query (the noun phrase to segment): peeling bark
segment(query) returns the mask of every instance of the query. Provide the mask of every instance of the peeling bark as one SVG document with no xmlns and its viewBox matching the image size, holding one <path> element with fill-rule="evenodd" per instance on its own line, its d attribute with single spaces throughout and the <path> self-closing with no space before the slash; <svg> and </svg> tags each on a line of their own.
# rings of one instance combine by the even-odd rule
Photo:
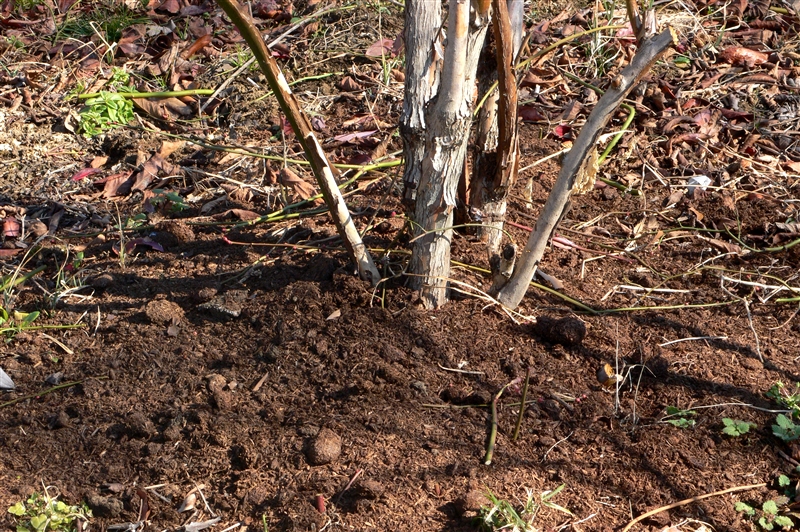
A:
<svg viewBox="0 0 800 532">
<path fill-rule="evenodd" d="M 502 241 L 502 231 L 507 205 L 506 200 L 508 192 L 516 178 L 518 151 L 516 140 L 516 83 L 513 64 L 522 42 L 524 4 L 522 0 L 495 0 L 494 30 L 496 51 L 493 55 L 489 49 L 484 50 L 482 64 L 483 73 L 480 82 L 483 95 L 497 79 L 499 87 L 490 94 L 479 113 L 477 154 L 471 182 L 469 202 L 474 211 L 481 214 L 480 221 L 482 225 L 477 231 L 478 236 L 487 241 L 487 248 L 490 256 L 498 252 Z"/>
<path fill-rule="evenodd" d="M 488 5 L 480 3 L 471 15 L 469 0 L 450 0 L 447 42 L 442 54 L 436 21 L 442 22 L 439 2 L 412 0 L 406 4 L 406 42 L 407 52 L 406 95 L 401 130 L 406 148 L 405 199 L 415 201 L 414 218 L 415 236 L 409 270 L 411 287 L 420 291 L 424 305 L 429 308 L 439 307 L 447 301 L 447 281 L 450 271 L 450 248 L 452 237 L 453 210 L 456 204 L 456 194 L 459 178 L 463 170 L 472 115 L 472 95 L 479 54 L 488 26 Z M 441 63 L 441 73 L 437 78 L 437 68 Z"/>
</svg>

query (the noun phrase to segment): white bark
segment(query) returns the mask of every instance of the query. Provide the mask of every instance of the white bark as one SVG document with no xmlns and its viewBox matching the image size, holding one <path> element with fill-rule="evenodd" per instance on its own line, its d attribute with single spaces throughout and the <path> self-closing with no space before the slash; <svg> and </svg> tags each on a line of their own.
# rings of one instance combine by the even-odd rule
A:
<svg viewBox="0 0 800 532">
<path fill-rule="evenodd" d="M 606 124 L 619 104 L 638 83 L 651 66 L 677 39 L 671 31 L 667 30 L 652 38 L 644 41 L 631 62 L 612 82 L 611 86 L 598 102 L 582 128 L 573 146 L 564 159 L 561 170 L 555 184 L 548 197 L 526 246 L 508 283 L 500 289 L 496 296 L 498 301 L 508 308 L 516 308 L 524 296 L 542 257 L 546 246 L 563 214 L 576 181 L 595 147 L 598 138 Z"/>
<path fill-rule="evenodd" d="M 450 272 L 450 246 L 452 238 L 452 224 L 458 181 L 463 170 L 472 112 L 472 95 L 479 54 L 487 28 L 487 13 L 476 13 L 470 17 L 470 0 L 450 0 L 447 41 L 440 79 L 435 71 L 442 53 L 437 50 L 437 32 L 426 25 L 433 24 L 441 14 L 438 2 L 427 0 L 410 0 L 406 6 L 406 42 L 408 61 L 406 77 L 406 99 L 401 129 L 406 145 L 406 200 L 415 197 L 414 223 L 415 237 L 409 269 L 411 287 L 420 290 L 424 305 L 429 308 L 439 307 L 447 301 L 447 282 Z M 416 188 L 408 192 L 413 179 L 418 179 Z M 437 78 L 442 82 L 436 87 Z"/>
</svg>

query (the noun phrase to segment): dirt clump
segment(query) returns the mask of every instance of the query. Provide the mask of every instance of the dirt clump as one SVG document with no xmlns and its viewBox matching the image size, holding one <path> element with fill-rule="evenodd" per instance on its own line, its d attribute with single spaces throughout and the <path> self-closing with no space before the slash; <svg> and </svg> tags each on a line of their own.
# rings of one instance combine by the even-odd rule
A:
<svg viewBox="0 0 800 532">
<path fill-rule="evenodd" d="M 184 311 L 177 303 L 162 299 L 151 301 L 145 306 L 145 313 L 149 320 L 154 324 L 175 323 L 180 322 L 184 317 Z"/>
<path fill-rule="evenodd" d="M 339 435 L 329 428 L 323 427 L 309 443 L 307 451 L 307 457 L 310 465 L 318 466 L 328 464 L 335 461 L 340 457 L 342 449 L 342 439 Z"/>
</svg>

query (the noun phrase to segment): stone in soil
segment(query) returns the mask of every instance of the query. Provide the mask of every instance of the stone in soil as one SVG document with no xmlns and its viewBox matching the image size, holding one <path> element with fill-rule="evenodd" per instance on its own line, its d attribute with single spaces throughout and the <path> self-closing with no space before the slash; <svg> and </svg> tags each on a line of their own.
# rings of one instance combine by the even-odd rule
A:
<svg viewBox="0 0 800 532">
<path fill-rule="evenodd" d="M 213 297 L 208 301 L 197 306 L 197 308 L 208 312 L 216 317 L 226 319 L 239 317 L 243 308 L 242 306 L 248 295 L 248 291 L 244 290 L 231 290 L 223 294 Z"/>
<path fill-rule="evenodd" d="M 86 502 L 95 517 L 118 517 L 123 512 L 124 508 L 123 502 L 116 498 L 110 497 L 106 497 L 99 495 L 91 495 L 86 498 Z"/>
</svg>

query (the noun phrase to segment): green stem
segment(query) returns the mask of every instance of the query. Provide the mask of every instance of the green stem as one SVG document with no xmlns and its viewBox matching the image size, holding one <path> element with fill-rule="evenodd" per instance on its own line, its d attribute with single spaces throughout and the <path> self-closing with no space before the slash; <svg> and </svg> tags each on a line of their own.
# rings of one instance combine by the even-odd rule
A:
<svg viewBox="0 0 800 532">
<path fill-rule="evenodd" d="M 488 445 L 484 463 L 487 465 L 491 465 L 496 440 L 498 423 L 497 418 L 497 403 L 505 390 L 509 386 L 517 383 L 522 379 L 516 378 L 502 387 L 498 393 L 496 394 L 491 403 L 491 426 Z"/>
<path fill-rule="evenodd" d="M 528 389 L 532 368 L 528 367 L 525 378 L 522 394 L 521 403 L 524 406 L 521 406 L 518 418 L 515 427 L 512 439 L 512 441 L 517 441 L 521 425 L 524 415 L 526 409 L 525 407 Z"/>
<path fill-rule="evenodd" d="M 66 325 L 58 325 L 20 326 L 12 327 L 0 328 L 0 334 L 4 334 L 10 332 L 15 332 L 37 330 L 60 329 L 58 330 L 72 329 L 76 329 L 85 327 L 85 324 L 70 324 Z"/>
<path fill-rule="evenodd" d="M 28 280 L 37 274 L 45 270 L 46 266 L 42 265 L 20 277 L 14 278 L 10 278 L 4 281 L 2 285 L 0 285 L 0 291 L 4 291 L 8 289 L 16 286 Z"/>
<path fill-rule="evenodd" d="M 178 97 L 200 95 L 212 95 L 215 91 L 212 89 L 186 89 L 188 90 L 176 91 L 146 92 L 117 92 L 116 94 L 124 98 L 136 99 L 157 98 Z M 84 93 L 77 95 L 77 98 L 81 100 L 99 97 L 102 93 Z"/>
<path fill-rule="evenodd" d="M 13 405 L 24 400 L 36 398 L 53 392 L 65 388 L 77 385 L 83 383 L 86 379 L 83 380 L 73 381 L 61 384 L 45 390 L 38 392 L 26 395 L 4 403 L 0 403 L 0 408 Z M 104 376 L 96 377 L 97 380 L 104 380 L 108 378 Z"/>
</svg>

